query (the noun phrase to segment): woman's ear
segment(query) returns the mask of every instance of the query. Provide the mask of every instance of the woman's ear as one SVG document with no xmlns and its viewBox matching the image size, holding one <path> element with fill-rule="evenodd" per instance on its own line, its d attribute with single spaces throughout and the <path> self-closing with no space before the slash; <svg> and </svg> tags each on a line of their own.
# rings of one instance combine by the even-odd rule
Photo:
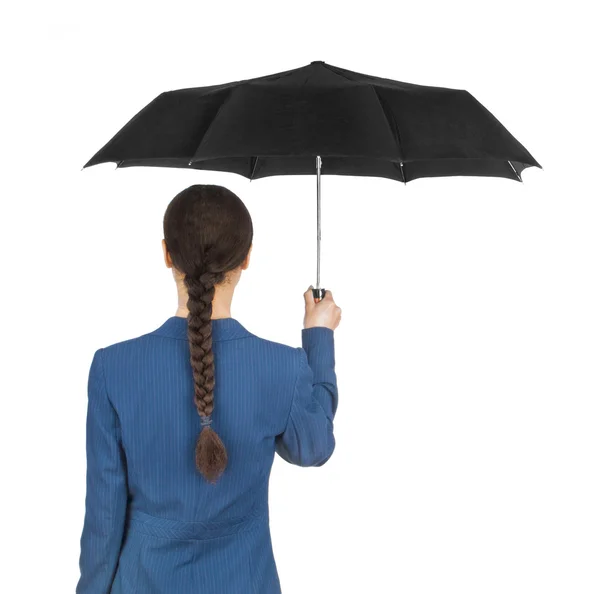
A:
<svg viewBox="0 0 600 594">
<path fill-rule="evenodd" d="M 168 268 L 172 268 L 173 264 L 169 253 L 167 249 L 167 247 L 165 239 L 162 239 L 162 245 L 163 253 L 165 264 Z"/>
<path fill-rule="evenodd" d="M 251 245 L 248 252 L 246 257 L 241 266 L 242 271 L 243 270 L 245 270 L 248 268 L 250 261 L 250 257 L 252 249 L 252 245 Z"/>
</svg>

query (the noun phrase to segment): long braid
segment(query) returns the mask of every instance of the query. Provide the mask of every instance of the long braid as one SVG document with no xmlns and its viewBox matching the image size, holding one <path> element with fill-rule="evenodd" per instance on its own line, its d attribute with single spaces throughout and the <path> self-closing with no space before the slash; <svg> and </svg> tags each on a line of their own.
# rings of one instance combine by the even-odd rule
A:
<svg viewBox="0 0 600 594">
<path fill-rule="evenodd" d="M 163 219 L 164 243 L 167 265 L 172 265 L 177 282 L 182 276 L 188 295 L 188 335 L 191 367 L 193 372 L 195 406 L 200 417 L 199 430 L 195 448 L 195 465 L 208 482 L 215 483 L 225 470 L 228 462 L 228 456 L 225 446 L 212 427 L 213 423 L 215 376 L 215 364 L 212 335 L 212 302 L 215 296 L 215 286 L 224 283 L 233 271 L 245 270 L 252 244 L 253 230 L 251 217 L 243 202 L 232 192 L 224 187 L 213 185 L 193 185 L 177 194 L 168 205 Z"/>
<path fill-rule="evenodd" d="M 195 387 L 195 403 L 201 419 L 202 427 L 196 443 L 196 466 L 209 482 L 215 483 L 227 466 L 227 455 L 226 448 L 217 434 L 211 427 L 214 404 L 214 356 L 212 348 L 212 326 L 211 322 L 212 304 L 215 292 L 215 285 L 223 280 L 224 274 L 209 273 L 202 274 L 198 277 L 185 276 L 184 280 L 188 293 L 188 335 L 190 347 L 190 357 Z"/>
</svg>

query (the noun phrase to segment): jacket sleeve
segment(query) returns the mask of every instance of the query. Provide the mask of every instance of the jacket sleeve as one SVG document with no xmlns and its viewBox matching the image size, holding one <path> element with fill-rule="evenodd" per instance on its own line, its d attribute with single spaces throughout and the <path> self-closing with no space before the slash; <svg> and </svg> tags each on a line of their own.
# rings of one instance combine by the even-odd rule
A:
<svg viewBox="0 0 600 594">
<path fill-rule="evenodd" d="M 336 412 L 338 401 L 337 381 L 335 371 L 334 343 L 333 330 L 323 327 L 316 327 L 302 330 L 302 348 L 296 349 L 297 363 L 297 373 L 288 420 L 284 432 L 276 437 L 276 451 L 287 462 L 301 466 L 321 466 L 330 458 L 334 450 L 335 442 L 333 431 L 333 420 Z"/>
<path fill-rule="evenodd" d="M 85 516 L 80 542 L 81 549 L 79 562 L 80 576 L 76 589 L 76 594 L 109 594 L 117 567 L 124 527 L 127 504 L 127 489 L 125 457 L 122 449 L 119 420 L 107 394 L 103 366 L 102 349 L 98 349 L 94 355 L 89 374 L 88 385 L 88 400 L 86 430 L 86 451 L 87 459 Z"/>
</svg>

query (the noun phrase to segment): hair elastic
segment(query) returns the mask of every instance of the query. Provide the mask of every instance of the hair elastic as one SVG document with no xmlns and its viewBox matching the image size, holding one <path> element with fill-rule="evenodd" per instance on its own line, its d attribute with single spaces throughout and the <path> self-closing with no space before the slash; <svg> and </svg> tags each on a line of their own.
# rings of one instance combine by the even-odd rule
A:
<svg viewBox="0 0 600 594">
<path fill-rule="evenodd" d="M 207 415 L 209 416 L 201 416 L 201 426 L 210 426 L 212 422 L 212 419 L 211 415 Z"/>
</svg>

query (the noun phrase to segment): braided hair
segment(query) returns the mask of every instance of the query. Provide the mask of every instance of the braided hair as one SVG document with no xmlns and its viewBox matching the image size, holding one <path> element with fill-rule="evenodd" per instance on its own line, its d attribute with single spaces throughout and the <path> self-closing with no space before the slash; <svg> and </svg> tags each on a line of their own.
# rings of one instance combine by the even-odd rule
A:
<svg viewBox="0 0 600 594">
<path fill-rule="evenodd" d="M 184 283 L 188 293 L 188 337 L 190 349 L 190 359 L 194 381 L 194 400 L 200 419 L 200 429 L 195 448 L 195 466 L 210 483 L 215 483 L 224 471 L 228 460 L 225 446 L 212 426 L 213 419 L 215 378 L 214 357 L 212 346 L 212 304 L 215 293 L 215 286 L 227 280 L 226 273 L 237 268 L 244 262 L 252 243 L 253 229 L 250 214 L 241 200 L 232 192 L 224 187 L 213 185 L 193 185 L 179 193 L 168 205 L 163 220 L 164 239 L 174 267 L 184 275 Z"/>
</svg>

